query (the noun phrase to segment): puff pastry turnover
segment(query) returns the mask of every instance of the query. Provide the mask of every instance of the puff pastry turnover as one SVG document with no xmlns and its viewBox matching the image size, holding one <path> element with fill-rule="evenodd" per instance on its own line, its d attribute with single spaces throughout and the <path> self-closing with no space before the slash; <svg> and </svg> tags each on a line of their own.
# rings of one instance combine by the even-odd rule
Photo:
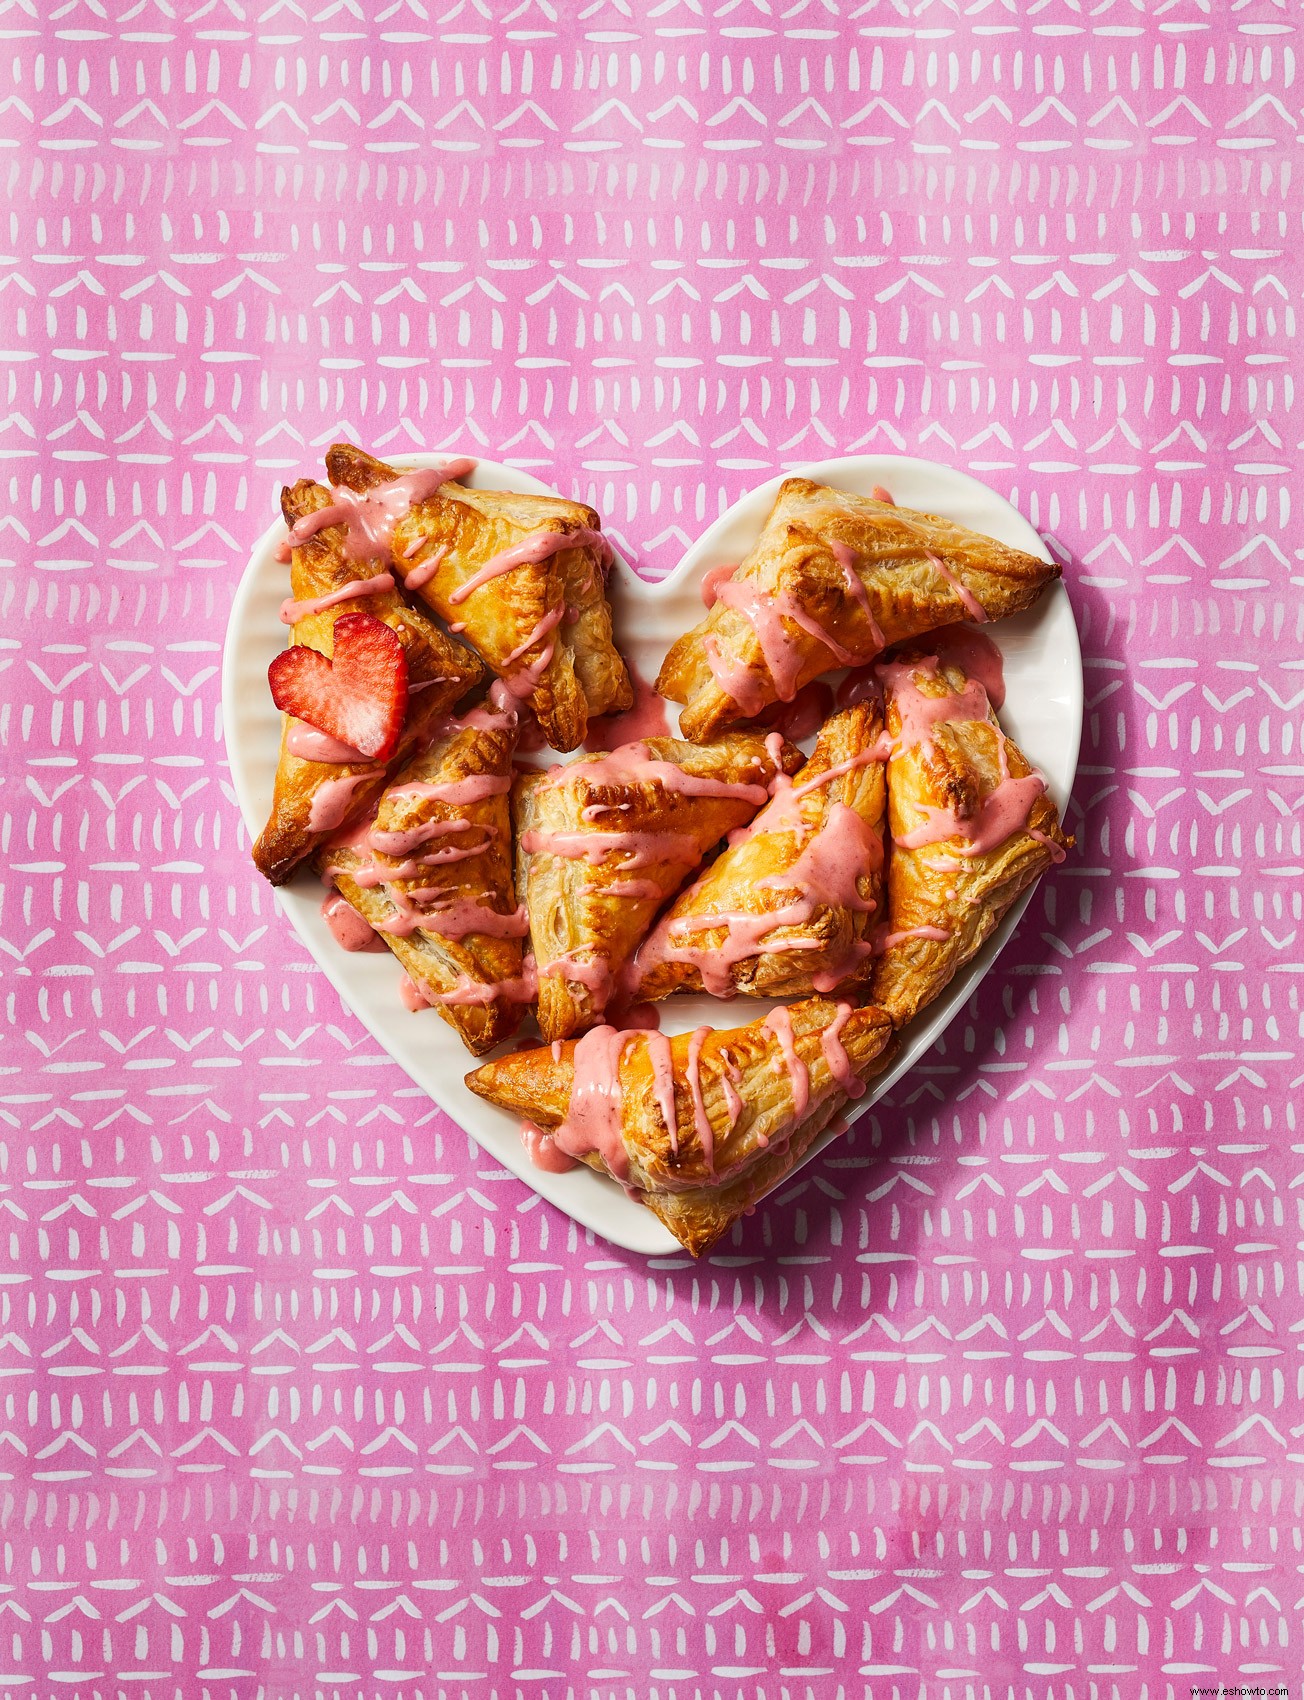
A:
<svg viewBox="0 0 1304 1700">
<path fill-rule="evenodd" d="M 291 716 L 285 716 L 269 820 L 252 851 L 256 866 L 273 884 L 282 884 L 315 848 L 349 823 L 372 811 L 389 775 L 397 771 L 429 737 L 429 730 L 483 675 L 483 666 L 467 648 L 448 637 L 427 613 L 409 607 L 376 561 L 351 552 L 348 526 L 340 521 L 317 529 L 293 547 L 290 559 L 291 596 L 281 613 L 292 622 L 291 641 L 332 656 L 334 623 L 345 614 L 368 612 L 392 628 L 405 648 L 409 672 L 409 708 L 395 756 L 383 764 L 357 757 L 350 762 L 348 748 Z M 282 490 L 282 513 L 295 536 L 320 513 L 340 511 L 331 491 L 309 479 Z"/>
<path fill-rule="evenodd" d="M 768 801 L 773 781 L 801 765 L 801 753 L 777 735 L 733 734 L 705 746 L 659 736 L 519 778 L 514 794 L 518 857 L 518 896 L 531 917 L 531 941 L 538 972 L 538 1024 L 545 1040 L 562 1039 L 600 1020 L 618 972 L 645 933 L 658 909 L 726 833 L 746 822 Z"/>
<path fill-rule="evenodd" d="M 518 718 L 510 699 L 492 701 L 437 729 L 435 740 L 397 775 L 383 795 L 374 819 L 316 853 L 315 867 L 385 940 L 421 995 L 455 1028 L 473 1054 L 481 1055 L 514 1032 L 533 994 L 532 975 L 523 969 L 523 941 L 529 926 L 514 897 L 509 797 Z"/>
<path fill-rule="evenodd" d="M 940 658 L 914 650 L 883 666 L 887 729 L 894 745 L 888 768 L 888 819 L 891 841 L 887 880 L 891 933 L 870 981 L 871 994 L 899 1027 L 938 995 L 991 934 L 1016 898 L 1071 847 L 1042 778 L 998 725 L 983 685 L 947 654 Z"/>
<path fill-rule="evenodd" d="M 758 542 L 730 579 L 720 585 L 709 615 L 669 650 L 656 683 L 661 694 L 684 704 L 680 730 L 691 739 L 710 738 L 723 727 L 753 718 L 776 701 L 789 701 L 803 685 L 829 669 L 866 663 L 891 644 L 958 620 L 990 621 L 1027 608 L 1060 568 L 939 517 L 791 477 L 783 483 Z"/>
<path fill-rule="evenodd" d="M 885 1064 L 893 1027 L 884 1011 L 816 998 L 797 1002 L 738 1029 L 719 1032 L 704 1028 L 672 1038 L 656 1032 L 596 1028 L 575 1042 L 518 1053 L 484 1065 L 465 1077 L 472 1092 L 530 1121 L 530 1131 L 546 1130 L 554 1152 L 609 1174 L 636 1194 L 694 1256 L 700 1255 L 798 1163 L 818 1134 Z"/>
<path fill-rule="evenodd" d="M 779 778 L 772 801 L 672 906 L 638 950 L 630 974 L 634 996 L 654 1001 L 679 990 L 785 998 L 827 993 L 864 975 L 869 967 L 871 930 L 881 921 L 885 787 L 882 713 L 876 697 L 842 711 L 824 723 L 811 759 L 792 781 Z"/>
<path fill-rule="evenodd" d="M 604 577 L 612 556 L 594 509 L 565 499 L 466 487 L 447 481 L 410 504 L 395 520 L 392 533 L 393 564 L 408 588 L 459 629 L 514 695 L 530 704 L 551 746 L 568 752 L 582 744 L 589 718 L 632 707 L 633 693 L 625 665 L 614 645 Z M 350 444 L 335 444 L 327 455 L 327 469 L 334 484 L 362 493 L 397 478 L 395 470 Z"/>
</svg>

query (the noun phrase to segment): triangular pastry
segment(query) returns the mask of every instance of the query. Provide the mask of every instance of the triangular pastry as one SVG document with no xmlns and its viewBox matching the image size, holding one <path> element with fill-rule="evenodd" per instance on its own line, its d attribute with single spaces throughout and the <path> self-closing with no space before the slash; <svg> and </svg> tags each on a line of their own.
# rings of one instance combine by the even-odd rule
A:
<svg viewBox="0 0 1304 1700">
<path fill-rule="evenodd" d="M 870 983 L 870 994 L 900 1026 L 939 995 L 960 968 L 972 958 L 1014 902 L 1052 862 L 1062 861 L 1074 839 L 1065 835 L 1043 779 L 998 725 L 982 681 L 963 668 L 952 649 L 939 658 L 916 649 L 882 666 L 888 735 L 894 742 L 887 775 L 890 852 L 887 876 L 888 933 Z"/>
<path fill-rule="evenodd" d="M 317 853 L 314 866 L 382 937 L 407 972 L 418 994 L 455 1027 L 471 1051 L 479 1056 L 514 1032 L 533 994 L 532 976 L 523 966 L 523 943 L 529 925 L 513 891 L 509 792 L 517 733 L 517 710 L 495 684 L 488 703 L 437 729 L 434 741 L 392 780 L 373 819 Z"/>
<path fill-rule="evenodd" d="M 640 947 L 628 973 L 631 997 L 653 1001 L 680 990 L 786 998 L 833 992 L 868 972 L 872 933 L 882 918 L 883 837 L 885 795 L 883 721 L 877 699 L 867 699 L 832 716 L 820 731 L 812 757 L 794 779 L 779 778 L 773 799 L 674 903 Z"/>
<path fill-rule="evenodd" d="M 581 745 L 590 718 L 632 707 L 633 693 L 626 667 L 614 645 L 605 578 L 612 556 L 594 509 L 566 499 L 467 487 L 447 481 L 405 507 L 392 529 L 392 567 L 413 591 L 459 631 L 519 699 L 529 702 L 551 746 L 565 752 Z M 350 444 L 335 444 L 327 455 L 327 469 L 335 485 L 362 493 L 396 478 L 395 470 Z"/>
<path fill-rule="evenodd" d="M 575 1159 L 612 1176 L 657 1215 L 690 1252 L 699 1256 L 798 1163 L 816 1137 L 849 1100 L 864 1095 L 864 1082 L 884 1066 L 893 1027 L 884 1011 L 816 998 L 795 1002 L 741 1028 L 718 1032 L 705 1027 L 678 1036 L 598 1027 L 574 1042 L 520 1052 L 481 1066 L 465 1078 L 472 1092 L 529 1121 L 524 1132 L 553 1168 Z"/>
<path fill-rule="evenodd" d="M 404 649 L 408 672 L 408 708 L 395 754 L 384 762 L 373 761 L 290 715 L 285 715 L 269 820 L 253 849 L 253 860 L 273 884 L 283 884 L 313 850 L 346 825 L 372 811 L 389 775 L 398 770 L 426 740 L 430 730 L 483 675 L 482 665 L 468 649 L 448 637 L 426 612 L 409 607 L 394 586 L 393 576 L 375 561 L 350 552 L 348 527 L 339 521 L 311 531 L 314 515 L 339 508 L 329 489 L 308 479 L 282 491 L 282 513 L 291 530 L 290 597 L 282 606 L 282 620 L 291 626 L 291 641 L 332 657 L 336 622 L 349 614 L 368 613 L 393 630 Z"/>
<path fill-rule="evenodd" d="M 660 670 L 656 688 L 664 696 L 687 705 L 679 718 L 683 735 L 696 740 L 714 736 L 721 728 L 754 718 L 775 701 L 790 701 L 802 686 L 828 670 L 867 663 L 888 645 L 958 620 L 994 620 L 1027 608 L 1060 568 L 945 519 L 792 477 L 783 483 L 758 542 L 729 579 L 719 584 L 708 616 L 672 646 Z"/>
<path fill-rule="evenodd" d="M 514 791 L 518 896 L 531 917 L 531 940 L 539 977 L 538 1023 L 545 1040 L 562 1039 L 600 1020 L 616 975 L 644 935 L 658 909 L 724 835 L 749 820 L 767 801 L 775 779 L 800 767 L 801 754 L 778 735 L 733 734 L 706 746 L 658 736 L 519 778 Z"/>
</svg>

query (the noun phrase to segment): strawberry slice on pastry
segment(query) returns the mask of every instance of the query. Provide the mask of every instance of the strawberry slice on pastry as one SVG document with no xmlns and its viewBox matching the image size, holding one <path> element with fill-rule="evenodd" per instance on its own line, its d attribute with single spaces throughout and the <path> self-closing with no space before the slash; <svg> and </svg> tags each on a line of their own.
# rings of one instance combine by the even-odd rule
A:
<svg viewBox="0 0 1304 1700">
<path fill-rule="evenodd" d="M 375 616 L 361 612 L 340 617 L 334 625 L 334 651 L 331 660 L 306 645 L 295 645 L 278 653 L 268 670 L 271 693 L 276 707 L 370 758 L 385 761 L 395 752 L 402 729 L 408 701 L 408 666 L 404 648 L 395 632 Z"/>
</svg>

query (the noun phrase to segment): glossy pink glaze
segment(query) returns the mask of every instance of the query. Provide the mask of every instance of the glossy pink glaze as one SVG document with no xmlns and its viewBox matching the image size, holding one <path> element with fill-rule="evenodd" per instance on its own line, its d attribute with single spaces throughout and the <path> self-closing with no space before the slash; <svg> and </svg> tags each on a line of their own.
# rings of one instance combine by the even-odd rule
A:
<svg viewBox="0 0 1304 1700">
<path fill-rule="evenodd" d="M 368 758 L 361 752 L 328 734 L 297 720 L 292 720 L 286 738 L 286 752 L 296 758 L 328 765 L 359 764 L 367 763 Z"/>
<path fill-rule="evenodd" d="M 361 494 L 345 487 L 336 487 L 333 504 L 297 519 L 286 540 L 289 549 L 301 546 L 323 529 L 341 523 L 347 527 L 346 553 L 355 560 L 391 558 L 394 527 L 412 506 L 435 492 L 441 485 L 473 469 L 475 462 L 453 461 L 440 468 L 414 470 Z"/>
<path fill-rule="evenodd" d="M 961 623 L 941 628 L 927 636 L 927 645 L 943 662 L 951 662 L 982 685 L 993 709 L 999 710 L 1004 705 L 1005 695 L 1003 655 L 996 643 L 985 633 Z"/>
<path fill-rule="evenodd" d="M 737 782 L 690 774 L 675 763 L 655 758 L 645 741 L 634 741 L 609 752 L 567 764 L 558 764 L 548 770 L 548 777 L 555 785 L 577 780 L 595 786 L 631 787 L 643 783 L 656 783 L 666 792 L 694 797 L 738 800 L 759 807 L 769 799 L 769 786 L 758 783 Z"/>
<path fill-rule="evenodd" d="M 578 1166 L 578 1160 L 560 1149 L 553 1134 L 545 1132 L 529 1121 L 521 1123 L 520 1131 L 522 1142 L 532 1164 L 541 1171 L 557 1174 L 570 1171 Z"/>
<path fill-rule="evenodd" d="M 723 564 L 708 570 L 703 574 L 700 585 L 700 593 L 703 604 L 709 609 L 714 606 L 721 585 L 731 579 L 736 570 L 736 565 Z"/>
<path fill-rule="evenodd" d="M 641 1001 L 623 1012 L 622 1018 L 625 1030 L 656 1032 L 660 1029 L 661 1012 L 658 1005 Z"/>
<path fill-rule="evenodd" d="M 561 623 L 565 612 L 564 605 L 559 605 L 544 614 L 524 642 L 506 656 L 502 664 L 503 672 L 507 671 L 523 656 Z"/>
<path fill-rule="evenodd" d="M 834 1080 L 850 1099 L 857 1099 L 867 1091 L 867 1085 L 855 1072 L 841 1039 L 841 1035 L 852 1013 L 852 1006 L 844 1002 L 838 1004 L 835 1021 L 821 1033 L 821 1049 Z"/>
<path fill-rule="evenodd" d="M 1067 851 L 1052 838 L 1036 829 L 1026 828 L 1029 837 L 1040 843 L 1050 851 L 1052 864 L 1057 865 L 1065 860 Z"/>
<path fill-rule="evenodd" d="M 430 994 L 430 1002 L 439 1004 L 457 1006 L 482 1006 L 499 1001 L 524 1004 L 532 1002 L 537 993 L 537 980 L 532 957 L 526 956 L 521 975 L 494 982 L 475 981 L 465 975 L 461 976 L 453 988 L 447 992 Z"/>
<path fill-rule="evenodd" d="M 419 824 L 407 829 L 387 831 L 372 827 L 367 838 L 367 847 L 383 855 L 404 858 L 422 844 L 435 837 L 460 834 L 469 831 L 475 823 L 464 820 L 438 820 Z M 491 835 L 472 852 L 479 853 L 496 833 L 492 828 L 483 828 Z"/>
<path fill-rule="evenodd" d="M 410 590 L 420 590 L 434 577 L 447 551 L 447 544 L 435 551 L 425 560 L 410 568 L 405 574 L 405 586 Z M 405 558 L 423 545 L 425 539 L 417 539 L 405 554 Z"/>
<path fill-rule="evenodd" d="M 389 797 L 411 797 L 438 801 L 451 806 L 461 806 L 473 804 L 504 794 L 511 789 L 511 778 L 505 775 L 482 774 L 469 776 L 463 779 L 438 782 L 411 781 L 391 787 L 385 794 Z"/>
<path fill-rule="evenodd" d="M 481 903 L 476 896 L 438 891 L 438 900 L 416 907 L 411 900 L 416 894 L 407 894 L 390 887 L 388 893 L 396 909 L 395 915 L 377 923 L 377 930 L 387 935 L 406 937 L 417 931 L 432 933 L 455 941 L 473 935 L 500 938 L 522 938 L 529 932 L 528 916 L 522 906 L 508 914 L 502 914 Z"/>
<path fill-rule="evenodd" d="M 948 930 L 932 925 L 923 925 L 895 931 L 884 931 L 873 940 L 873 954 L 878 955 L 907 939 L 918 938 L 938 942 L 948 939 L 951 935 Z"/>
<path fill-rule="evenodd" d="M 570 859 L 584 858 L 595 864 L 602 861 L 609 855 L 619 855 L 621 859 L 614 866 L 622 872 L 657 863 L 690 863 L 696 861 L 700 851 L 696 835 L 688 833 L 660 832 L 557 831 L 529 830 L 520 836 L 520 848 L 528 854 L 542 852 Z"/>
<path fill-rule="evenodd" d="M 430 1002 L 422 990 L 408 974 L 403 973 L 397 986 L 400 999 L 406 1009 L 414 1013 L 422 1009 L 432 1007 Z"/>
<path fill-rule="evenodd" d="M 793 1119 L 798 1122 L 805 1114 L 810 1101 L 810 1088 L 809 1071 L 796 1050 L 792 1021 L 788 1008 L 772 1010 L 763 1023 L 775 1036 L 780 1046 L 793 1098 Z"/>
<path fill-rule="evenodd" d="M 933 731 L 940 724 L 958 721 L 987 721 L 989 704 L 986 690 L 979 680 L 970 677 L 961 691 L 938 696 L 928 695 L 915 684 L 914 675 L 918 670 L 935 679 L 937 672 L 936 664 L 930 660 L 925 662 L 894 662 L 883 665 L 881 669 L 884 685 L 900 718 L 900 729 L 895 744 L 901 749 L 932 745 Z"/>
<path fill-rule="evenodd" d="M 333 832 L 342 825 L 352 804 L 354 791 L 360 785 L 376 778 L 384 770 L 378 766 L 359 773 L 325 781 L 313 795 L 308 824 L 311 832 Z"/>
<path fill-rule="evenodd" d="M 552 1132 L 555 1145 L 567 1155 L 581 1160 L 587 1154 L 598 1154 L 610 1174 L 623 1183 L 628 1180 L 629 1162 L 621 1130 L 622 1100 L 618 1069 L 625 1046 L 634 1035 L 606 1026 L 597 1026 L 578 1040 L 573 1054 L 574 1078 L 565 1120 Z"/>
<path fill-rule="evenodd" d="M 694 1127 L 707 1171 L 714 1173 L 714 1133 L 705 1107 L 700 1070 L 701 1051 L 707 1038 L 711 1037 L 712 1029 L 708 1026 L 701 1026 L 692 1032 L 689 1042 L 686 1069 L 686 1074 L 693 1114 Z"/>
<path fill-rule="evenodd" d="M 1022 778 L 1005 777 L 984 799 L 976 816 L 964 820 L 952 809 L 921 805 L 927 818 L 925 823 L 894 840 L 904 849 L 913 849 L 932 843 L 958 838 L 966 841 L 964 848 L 957 846 L 954 854 L 974 858 L 1002 845 L 1015 832 L 1025 829 L 1032 806 L 1046 788 L 1044 778 L 1037 772 Z"/>
<path fill-rule="evenodd" d="M 829 546 L 842 571 L 848 593 L 860 609 L 867 624 L 875 650 L 881 650 L 885 644 L 884 635 L 875 617 L 868 593 L 857 569 L 859 557 L 850 546 L 836 539 Z"/>
<path fill-rule="evenodd" d="M 679 1149 L 672 1051 L 670 1039 L 660 1032 L 654 1023 L 651 1027 L 638 1027 L 626 1016 L 625 1032 L 638 1031 L 645 1033 L 644 1048 L 653 1074 L 653 1092 L 670 1139 L 672 1151 L 677 1154 Z M 646 1004 L 643 1009 L 652 1009 Z"/>
<path fill-rule="evenodd" d="M 320 912 L 335 940 L 344 950 L 354 953 L 371 953 L 384 951 L 387 946 L 365 919 L 337 892 L 329 892 L 322 901 Z"/>
<path fill-rule="evenodd" d="M 627 662 L 634 693 L 634 703 L 629 710 L 595 719 L 589 723 L 583 746 L 586 752 L 609 752 L 628 742 L 668 735 L 669 731 L 666 702 L 640 674 L 632 664 Z"/>
<path fill-rule="evenodd" d="M 796 693 L 798 676 L 805 660 L 804 646 L 783 626 L 785 618 L 825 646 L 836 663 L 853 666 L 861 657 L 845 649 L 826 629 L 818 624 L 788 591 L 769 592 L 746 580 L 729 579 L 719 585 L 716 600 L 742 615 L 753 628 L 779 701 L 790 701 Z M 728 693 L 745 713 L 754 713 L 738 693 L 740 687 L 753 702 L 768 694 L 746 675 L 746 669 L 737 664 L 722 662 L 718 646 L 708 641 L 703 645 L 709 664 L 719 686 Z"/>
<path fill-rule="evenodd" d="M 859 879 L 870 876 L 882 865 L 883 848 L 877 835 L 854 810 L 836 801 L 789 869 L 759 881 L 760 886 L 794 892 L 792 900 L 769 912 L 729 911 L 680 918 L 660 927 L 639 957 L 644 972 L 660 959 L 686 963 L 697 970 L 708 993 L 722 998 L 734 995 L 733 970 L 738 963 L 768 951 L 815 951 L 823 947 L 818 939 L 770 940 L 779 929 L 806 925 L 820 907 L 843 907 L 854 913 L 870 914 L 876 903 L 860 894 Z M 853 940 L 845 959 L 828 965 L 815 979 L 816 990 L 830 989 L 849 974 L 866 951 Z M 802 828 L 800 820 L 784 820 L 775 800 L 752 830 L 772 832 Z M 703 947 L 675 941 L 722 927 L 726 937 L 718 944 Z"/>
<path fill-rule="evenodd" d="M 821 680 L 812 680 L 801 688 L 790 702 L 771 706 L 763 717 L 763 723 L 773 728 L 787 739 L 795 743 L 814 735 L 833 711 L 834 695 L 830 686 Z"/>
<path fill-rule="evenodd" d="M 968 617 L 979 624 L 987 623 L 989 617 L 977 598 L 969 588 L 951 571 L 940 557 L 931 553 L 927 556 L 958 597 Z"/>
<path fill-rule="evenodd" d="M 331 607 L 356 598 L 380 594 L 394 589 L 394 579 L 387 571 L 371 577 L 354 581 L 338 590 L 318 598 L 299 601 L 288 598 L 280 604 L 279 617 L 282 624 L 293 627 L 299 620 L 313 616 Z"/>
<path fill-rule="evenodd" d="M 611 546 L 602 533 L 585 527 L 569 533 L 542 531 L 533 533 L 520 543 L 497 554 L 447 597 L 452 605 L 459 605 L 489 582 L 521 565 L 537 563 L 563 550 L 575 548 L 591 548 L 605 560 L 609 558 Z"/>
<path fill-rule="evenodd" d="M 876 665 L 871 664 L 850 671 L 839 684 L 836 694 L 836 701 L 838 709 L 844 709 L 882 694 Z"/>
</svg>

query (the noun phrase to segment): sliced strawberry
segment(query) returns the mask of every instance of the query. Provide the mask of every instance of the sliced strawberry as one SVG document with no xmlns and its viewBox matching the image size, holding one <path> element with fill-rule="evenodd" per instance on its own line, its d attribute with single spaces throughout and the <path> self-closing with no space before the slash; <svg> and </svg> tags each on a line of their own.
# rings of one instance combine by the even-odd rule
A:
<svg viewBox="0 0 1304 1700">
<path fill-rule="evenodd" d="M 406 655 L 399 638 L 388 625 L 367 612 L 344 615 L 335 623 L 333 661 L 304 645 L 295 645 L 279 653 L 269 667 L 269 682 L 276 707 L 371 758 L 387 761 L 399 742 L 408 700 L 408 669 Z"/>
</svg>

